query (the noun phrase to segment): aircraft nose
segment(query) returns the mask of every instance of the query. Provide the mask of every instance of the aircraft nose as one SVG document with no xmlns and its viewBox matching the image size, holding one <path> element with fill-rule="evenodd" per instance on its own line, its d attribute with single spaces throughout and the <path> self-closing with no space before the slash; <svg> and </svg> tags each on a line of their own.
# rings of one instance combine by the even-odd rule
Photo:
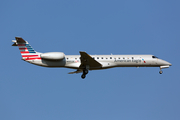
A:
<svg viewBox="0 0 180 120">
<path fill-rule="evenodd" d="M 168 62 L 170 67 L 171 65 L 172 67 L 172 64 Z"/>
<path fill-rule="evenodd" d="M 166 65 L 172 66 L 172 64 L 164 60 L 162 60 L 162 62 L 165 66 Z"/>
<path fill-rule="evenodd" d="M 172 64 L 166 61 L 165 61 L 167 65 L 172 66 Z"/>
</svg>

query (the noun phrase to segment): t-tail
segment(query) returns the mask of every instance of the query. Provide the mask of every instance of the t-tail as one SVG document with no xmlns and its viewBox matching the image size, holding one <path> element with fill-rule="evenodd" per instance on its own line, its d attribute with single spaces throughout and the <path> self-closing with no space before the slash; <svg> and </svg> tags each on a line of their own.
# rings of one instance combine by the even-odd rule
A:
<svg viewBox="0 0 180 120">
<path fill-rule="evenodd" d="M 16 40 L 13 40 L 11 41 L 15 43 L 11 46 L 18 46 L 21 54 L 22 55 L 22 59 L 28 61 L 30 60 L 41 59 L 40 56 L 40 54 L 33 49 L 29 43 L 20 37 L 15 37 Z"/>
</svg>

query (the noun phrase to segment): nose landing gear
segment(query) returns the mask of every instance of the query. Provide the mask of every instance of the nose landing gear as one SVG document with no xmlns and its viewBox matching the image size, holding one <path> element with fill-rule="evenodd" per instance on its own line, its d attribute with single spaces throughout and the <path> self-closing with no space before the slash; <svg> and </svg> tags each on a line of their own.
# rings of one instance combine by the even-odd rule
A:
<svg viewBox="0 0 180 120">
<path fill-rule="evenodd" d="M 163 72 L 161 66 L 160 69 L 159 74 L 162 74 Z"/>
<path fill-rule="evenodd" d="M 161 70 L 160 69 L 159 74 L 162 74 L 164 72 Z"/>
</svg>

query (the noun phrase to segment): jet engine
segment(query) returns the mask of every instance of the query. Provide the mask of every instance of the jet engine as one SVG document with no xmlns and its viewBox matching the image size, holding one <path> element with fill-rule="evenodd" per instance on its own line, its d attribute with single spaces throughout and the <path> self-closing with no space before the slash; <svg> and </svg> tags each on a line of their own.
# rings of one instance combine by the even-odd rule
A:
<svg viewBox="0 0 180 120">
<path fill-rule="evenodd" d="M 43 59 L 50 60 L 60 60 L 64 59 L 65 55 L 63 52 L 47 52 L 49 53 L 44 53 L 39 56 Z"/>
</svg>

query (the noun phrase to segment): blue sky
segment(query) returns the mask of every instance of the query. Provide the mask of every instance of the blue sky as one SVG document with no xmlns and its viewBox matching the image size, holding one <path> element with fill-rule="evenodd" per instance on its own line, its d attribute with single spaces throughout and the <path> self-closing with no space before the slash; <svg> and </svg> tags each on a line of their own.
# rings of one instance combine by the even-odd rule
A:
<svg viewBox="0 0 180 120">
<path fill-rule="evenodd" d="M 179 120 L 180 118 L 180 84 L 179 65 L 180 25 L 179 6 L 180 2 L 176 0 L 153 0 L 149 1 L 139 0 L 130 0 L 126 1 L 112 0 L 93 0 L 89 1 L 85 0 L 33 0 L 29 1 L 19 0 L 7 0 L 0 3 L 0 11 L 1 55 L 0 92 L 0 120 L 38 120 L 40 119 L 47 120 L 51 119 L 56 120 L 101 120 L 121 120 Z M 68 55 L 74 55 L 79 54 L 79 51 L 85 51 L 90 54 L 153 54 L 173 64 L 169 69 L 164 69 L 162 75 L 159 74 L 159 68 L 118 68 L 96 71 L 90 71 L 85 80 L 80 79 L 81 74 L 68 75 L 67 73 L 75 70 L 63 68 L 46 68 L 33 65 L 21 60 L 21 56 L 17 47 L 12 47 L 12 41 L 16 36 L 20 36 L 27 40 L 36 51 L 43 52 L 51 52 L 56 51 L 63 52 Z"/>
</svg>

